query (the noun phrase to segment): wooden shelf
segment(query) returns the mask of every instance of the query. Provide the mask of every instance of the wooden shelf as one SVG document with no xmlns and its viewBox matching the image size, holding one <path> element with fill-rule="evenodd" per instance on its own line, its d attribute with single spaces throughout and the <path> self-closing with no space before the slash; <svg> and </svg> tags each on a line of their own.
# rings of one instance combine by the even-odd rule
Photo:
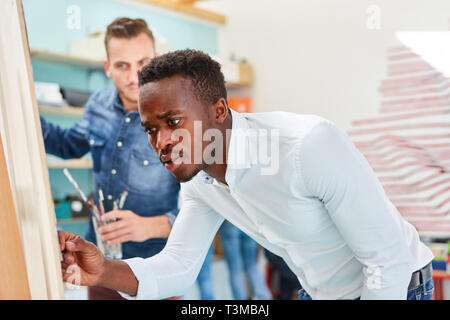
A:
<svg viewBox="0 0 450 320">
<path fill-rule="evenodd" d="M 226 88 L 230 89 L 239 88 L 246 88 L 251 86 L 252 84 L 253 83 L 243 82 L 226 82 Z"/>
<path fill-rule="evenodd" d="M 90 60 L 65 54 L 56 53 L 44 50 L 37 50 L 31 49 L 31 58 L 36 60 L 54 63 L 63 64 L 90 69 L 93 70 L 103 71 L 104 69 L 103 61 Z M 239 73 L 239 80 L 231 81 L 226 81 L 227 88 L 237 88 L 248 87 L 253 84 L 253 70 L 251 65 L 245 62 L 238 65 L 232 75 Z M 43 106 L 42 111 L 53 114 L 63 114 L 78 115 L 83 112 L 75 107 L 71 109 L 65 108 L 51 107 Z M 226 77 L 227 72 L 224 72 Z"/>
<path fill-rule="evenodd" d="M 233 67 L 233 70 L 230 74 L 229 71 L 224 70 L 225 79 L 227 88 L 240 88 L 249 87 L 253 85 L 254 78 L 252 66 L 246 62 L 243 62 Z M 227 75 L 230 75 L 233 79 L 238 78 L 238 81 L 229 81 L 231 82 L 226 81 Z"/>
<path fill-rule="evenodd" d="M 55 63 L 68 65 L 76 67 L 81 67 L 86 68 L 92 70 L 104 70 L 104 65 L 102 60 L 94 60 L 81 57 L 71 56 L 73 55 L 57 53 L 44 50 L 30 49 L 31 59 L 39 61 Z"/>
<path fill-rule="evenodd" d="M 140 0 L 140 2 L 146 3 L 181 13 L 194 16 L 195 17 L 211 21 L 217 23 L 222 24 L 226 24 L 226 18 L 224 15 L 220 14 L 207 10 L 196 7 L 192 4 L 196 1 L 188 0 Z"/>
<path fill-rule="evenodd" d="M 81 217 L 71 218 L 66 219 L 62 219 L 58 218 L 57 220 L 57 224 L 60 225 L 76 223 L 84 223 L 89 222 L 89 217 L 85 216 Z"/>
<path fill-rule="evenodd" d="M 92 161 L 84 158 L 79 159 L 64 160 L 56 161 L 52 161 L 47 163 L 48 168 L 51 169 L 62 169 L 66 168 L 71 169 L 92 169 L 93 166 Z"/>
<path fill-rule="evenodd" d="M 47 114 L 56 115 L 60 115 L 77 116 L 81 117 L 83 115 L 84 109 L 83 107 L 70 107 L 72 106 L 64 107 L 57 107 L 51 106 L 39 105 L 39 112 Z"/>
</svg>

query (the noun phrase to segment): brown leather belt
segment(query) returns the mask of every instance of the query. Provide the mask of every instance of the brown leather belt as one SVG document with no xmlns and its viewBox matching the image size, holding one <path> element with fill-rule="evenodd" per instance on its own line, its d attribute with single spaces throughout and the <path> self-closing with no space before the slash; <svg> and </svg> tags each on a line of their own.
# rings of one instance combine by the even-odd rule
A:
<svg viewBox="0 0 450 320">
<path fill-rule="evenodd" d="M 414 272 L 413 272 L 408 288 L 408 290 L 413 289 L 419 286 L 420 285 L 425 283 L 432 278 L 432 264 L 431 262 L 425 266 L 421 269 Z"/>
</svg>

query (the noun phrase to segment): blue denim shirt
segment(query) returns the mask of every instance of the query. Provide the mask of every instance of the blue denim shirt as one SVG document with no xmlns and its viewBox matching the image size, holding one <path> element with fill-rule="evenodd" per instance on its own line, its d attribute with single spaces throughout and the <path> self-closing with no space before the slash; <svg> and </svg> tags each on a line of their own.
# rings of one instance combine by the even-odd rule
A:
<svg viewBox="0 0 450 320">
<path fill-rule="evenodd" d="M 126 112 L 115 89 L 104 89 L 93 94 L 86 103 L 85 110 L 81 120 L 72 128 L 64 129 L 47 122 L 41 117 L 41 122 L 46 152 L 65 159 L 78 158 L 90 151 L 93 159 L 93 179 L 94 191 L 99 184 L 103 189 L 105 197 L 105 211 L 111 210 L 113 203 L 111 199 L 119 199 L 121 193 L 128 187 L 129 193 L 123 208 L 125 210 L 130 210 L 139 215 L 148 217 L 166 214 L 172 225 L 178 212 L 177 202 L 180 185 L 172 175 L 162 164 L 150 145 L 146 134 L 140 124 L 140 119 L 138 111 Z M 146 258 L 160 252 L 165 245 L 166 239 L 158 238 L 140 242 L 127 242 L 122 244 L 123 258 L 140 257 Z M 95 236 L 91 219 L 86 239 L 95 243 Z M 94 196 L 97 202 L 97 191 Z"/>
</svg>

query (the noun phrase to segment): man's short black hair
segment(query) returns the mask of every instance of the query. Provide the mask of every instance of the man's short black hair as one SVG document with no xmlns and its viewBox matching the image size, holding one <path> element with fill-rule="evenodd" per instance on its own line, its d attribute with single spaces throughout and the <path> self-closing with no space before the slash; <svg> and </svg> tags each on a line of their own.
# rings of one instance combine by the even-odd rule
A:
<svg viewBox="0 0 450 320">
<path fill-rule="evenodd" d="M 195 94 L 199 99 L 203 103 L 207 106 L 214 104 L 221 98 L 227 99 L 227 94 L 224 77 L 220 69 L 220 64 L 214 60 L 207 54 L 197 50 L 185 49 L 187 50 L 178 50 L 153 58 L 150 63 L 142 68 L 138 75 L 139 83 L 139 87 L 148 83 L 157 81 L 174 76 L 179 75 L 185 78 L 191 79 Z"/>
</svg>

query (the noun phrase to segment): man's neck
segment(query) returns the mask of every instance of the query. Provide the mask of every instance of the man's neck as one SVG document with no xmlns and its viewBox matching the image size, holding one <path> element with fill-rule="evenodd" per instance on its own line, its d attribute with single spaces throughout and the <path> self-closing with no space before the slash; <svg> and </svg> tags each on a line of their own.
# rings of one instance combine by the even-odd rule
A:
<svg viewBox="0 0 450 320">
<path fill-rule="evenodd" d="M 121 100 L 122 104 L 124 108 L 127 113 L 131 111 L 133 111 L 138 109 L 138 105 L 136 101 L 132 101 L 123 96 L 123 95 L 119 93 L 119 96 Z"/>
<path fill-rule="evenodd" d="M 220 129 L 222 133 L 225 142 L 223 148 L 223 158 L 221 163 L 216 163 L 210 166 L 206 169 L 204 171 L 209 175 L 220 182 L 227 185 L 226 178 L 225 180 L 226 175 L 227 165 L 228 152 L 231 135 L 232 127 L 232 117 L 230 112 Z"/>
</svg>

